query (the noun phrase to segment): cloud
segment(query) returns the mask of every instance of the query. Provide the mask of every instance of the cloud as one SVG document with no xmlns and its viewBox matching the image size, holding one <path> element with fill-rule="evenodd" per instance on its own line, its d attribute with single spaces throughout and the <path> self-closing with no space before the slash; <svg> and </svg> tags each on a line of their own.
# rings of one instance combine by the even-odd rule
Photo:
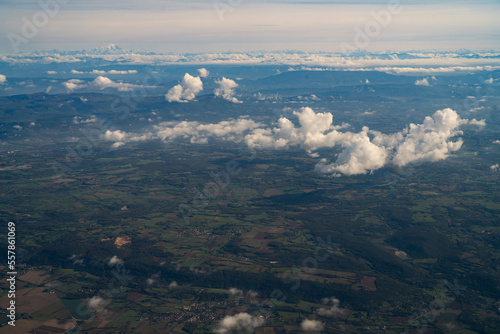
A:
<svg viewBox="0 0 500 334">
<path fill-rule="evenodd" d="M 495 144 L 500 144 L 500 140 L 496 140 L 492 142 Z"/>
<path fill-rule="evenodd" d="M 327 308 L 320 308 L 315 312 L 319 315 L 324 316 L 341 316 L 345 314 L 346 310 L 339 307 L 340 303 L 338 299 L 334 297 L 329 297 L 331 298 L 324 298 L 322 301 L 323 304 L 331 304 L 331 306 Z"/>
<path fill-rule="evenodd" d="M 490 166 L 490 169 L 493 171 L 497 171 L 499 168 L 499 164 L 495 164 L 495 165 Z"/>
<path fill-rule="evenodd" d="M 181 83 L 173 87 L 169 91 L 165 96 L 166 100 L 170 102 L 186 102 L 194 99 L 198 93 L 203 90 L 203 84 L 200 77 L 194 77 L 186 73 L 181 82 Z"/>
<path fill-rule="evenodd" d="M 99 76 L 92 81 L 87 83 L 85 81 L 77 79 L 72 79 L 65 82 L 61 84 L 70 91 L 84 88 L 102 90 L 108 88 L 114 88 L 122 92 L 128 92 L 138 88 L 156 88 L 153 86 L 145 86 L 126 83 L 116 82 L 106 77 Z"/>
<path fill-rule="evenodd" d="M 82 117 L 76 116 L 73 117 L 73 124 L 85 124 L 94 123 L 98 121 L 98 119 L 95 115 L 91 115 L 91 117 L 87 119 L 82 119 Z"/>
<path fill-rule="evenodd" d="M 54 75 L 58 73 L 55 71 L 47 71 L 47 74 L 52 75 Z"/>
<path fill-rule="evenodd" d="M 415 82 L 415 85 L 420 86 L 430 86 L 430 85 L 427 78 L 424 78 L 420 80 L 417 79 Z"/>
<path fill-rule="evenodd" d="M 14 125 L 13 128 L 17 130 L 21 130 L 24 128 L 22 126 L 18 125 Z"/>
<path fill-rule="evenodd" d="M 490 84 L 491 84 L 495 81 L 493 80 L 495 79 L 491 78 L 486 80 L 483 82 Z"/>
<path fill-rule="evenodd" d="M 224 77 L 220 80 L 216 81 L 216 82 L 219 86 L 220 87 L 215 90 L 215 95 L 223 98 L 228 101 L 235 103 L 242 103 L 242 101 L 240 101 L 236 98 L 234 97 L 235 91 L 234 93 L 234 88 L 238 87 L 238 84 L 234 81 L 230 79 Z"/>
<path fill-rule="evenodd" d="M 176 288 L 178 285 L 179 284 L 175 281 L 173 281 L 169 284 L 169 288 Z"/>
<path fill-rule="evenodd" d="M 208 70 L 204 68 L 201 68 L 197 70 L 199 72 L 199 76 L 202 78 L 207 78 L 209 76 L 209 72 Z"/>
<path fill-rule="evenodd" d="M 249 149 L 273 149 L 280 150 L 303 149 L 312 157 L 319 157 L 317 150 L 338 147 L 343 150 L 337 155 L 323 156 L 315 168 L 317 172 L 334 176 L 367 174 L 388 165 L 403 166 L 410 164 L 439 161 L 447 158 L 451 153 L 460 149 L 463 143 L 462 139 L 450 140 L 463 133 L 458 129 L 463 125 L 468 124 L 482 127 L 486 125 L 485 120 L 464 120 L 453 110 L 449 108 L 437 111 L 430 117 L 426 117 L 422 124 L 411 124 L 400 132 L 386 134 L 363 127 L 360 132 L 344 131 L 350 124 L 334 125 L 332 113 L 318 113 L 310 108 L 306 107 L 292 113 L 296 121 L 283 117 L 278 120 L 273 128 L 267 127 L 246 117 L 215 123 L 204 124 L 197 122 L 163 122 L 140 134 L 124 132 L 120 130 L 106 131 L 102 139 L 114 142 L 113 147 L 119 147 L 128 142 L 134 142 L 159 139 L 166 142 L 178 139 L 188 140 L 191 144 L 206 144 L 211 137 L 236 143 L 244 142 Z M 335 158 L 336 162 L 328 162 L 328 158 Z"/>
<path fill-rule="evenodd" d="M 321 322 L 322 321 L 305 319 L 301 324 L 301 326 L 302 330 L 307 331 L 311 331 L 318 332 L 323 330 L 324 328 L 324 324 Z"/>
<path fill-rule="evenodd" d="M 73 70 L 71 70 L 70 73 L 75 74 L 85 74 L 104 75 L 119 75 L 134 74 L 138 74 L 137 70 L 112 70 L 108 71 L 98 70 L 93 70 L 88 72 Z"/>
<path fill-rule="evenodd" d="M 230 294 L 234 296 L 243 296 L 244 292 L 242 290 L 235 288 L 230 288 L 229 291 Z"/>
<path fill-rule="evenodd" d="M 0 73 L 0 83 L 4 83 L 7 79 L 5 75 L 1 75 Z"/>
<path fill-rule="evenodd" d="M 262 316 L 253 316 L 247 313 L 239 313 L 233 316 L 226 316 L 221 320 L 213 331 L 214 333 L 219 334 L 231 333 L 235 331 L 241 332 L 244 331 L 252 333 L 254 332 L 255 328 L 263 325 L 265 321 Z"/>
<path fill-rule="evenodd" d="M 111 266 L 119 265 L 123 265 L 124 261 L 123 260 L 119 258 L 116 255 L 114 256 L 108 261 L 108 265 Z"/>
<path fill-rule="evenodd" d="M 90 298 L 87 303 L 88 308 L 92 311 L 98 313 L 103 311 L 106 304 L 106 301 L 102 298 L 98 296 L 93 296 L 95 297 Z"/>
</svg>

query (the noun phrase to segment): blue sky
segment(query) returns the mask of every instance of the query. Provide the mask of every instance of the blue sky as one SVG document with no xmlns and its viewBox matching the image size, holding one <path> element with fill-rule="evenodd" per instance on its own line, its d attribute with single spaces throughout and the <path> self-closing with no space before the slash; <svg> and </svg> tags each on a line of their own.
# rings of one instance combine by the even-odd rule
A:
<svg viewBox="0 0 500 334">
<path fill-rule="evenodd" d="M 452 50 L 464 48 L 473 49 L 500 49 L 500 0 L 480 1 L 400 1 L 400 6 L 389 8 L 391 0 L 379 1 L 285 0 L 281 1 L 229 0 L 188 1 L 144 0 L 42 0 L 42 3 L 58 1 L 59 10 L 55 10 L 46 22 L 39 22 L 36 33 L 26 36 L 26 26 L 38 19 L 44 21 L 44 13 L 38 0 L 0 0 L 0 53 L 15 53 L 11 40 L 16 38 L 20 52 L 52 49 L 75 50 L 92 48 L 101 45 L 116 44 L 126 49 L 136 48 L 162 52 L 192 52 L 278 50 L 324 51 L 331 52 L 342 51 L 342 46 L 359 47 L 370 51 L 427 49 Z M 373 13 L 386 13 L 380 16 L 378 22 Z"/>
</svg>

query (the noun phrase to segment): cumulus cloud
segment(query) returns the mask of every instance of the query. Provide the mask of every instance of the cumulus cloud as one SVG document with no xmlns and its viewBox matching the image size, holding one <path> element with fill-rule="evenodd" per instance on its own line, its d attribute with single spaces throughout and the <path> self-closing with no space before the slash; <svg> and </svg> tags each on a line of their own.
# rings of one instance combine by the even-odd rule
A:
<svg viewBox="0 0 500 334">
<path fill-rule="evenodd" d="M 166 100 L 170 102 L 186 102 L 195 99 L 196 95 L 203 90 L 203 84 L 200 77 L 194 77 L 186 73 L 181 82 L 181 83 L 173 87 L 169 91 L 165 96 Z"/>
<path fill-rule="evenodd" d="M 113 147 L 119 147 L 125 143 L 157 139 L 166 142 L 178 139 L 188 140 L 193 144 L 206 144 L 210 138 L 216 138 L 237 143 L 244 142 L 250 149 L 274 149 L 278 150 L 303 149 L 312 157 L 320 157 L 316 150 L 337 147 L 343 149 L 338 156 L 323 157 L 316 166 L 316 171 L 334 176 L 365 174 L 381 168 L 387 165 L 405 166 L 413 163 L 432 162 L 446 159 L 451 153 L 460 149 L 463 143 L 461 139 L 453 141 L 452 138 L 462 134 L 459 128 L 466 124 L 481 126 L 486 126 L 485 120 L 464 120 L 453 110 L 448 108 L 436 111 L 432 117 L 425 117 L 423 124 L 411 124 L 402 131 L 387 135 L 364 126 L 360 132 L 344 131 L 350 124 L 334 125 L 332 113 L 318 113 L 310 108 L 306 107 L 292 113 L 298 119 L 295 123 L 287 117 L 280 118 L 274 127 L 267 127 L 243 116 L 239 119 L 206 124 L 186 121 L 180 122 L 166 122 L 155 125 L 148 131 L 138 134 L 124 132 L 120 130 L 108 131 L 103 136 L 105 140 L 114 142 Z M 335 162 L 328 162 L 328 158 L 336 158 Z"/>
<path fill-rule="evenodd" d="M 92 81 L 87 83 L 85 81 L 77 79 L 72 79 L 65 82 L 61 84 L 69 90 L 67 91 L 72 91 L 85 88 L 92 89 L 102 90 L 108 88 L 114 88 L 122 92 L 126 92 L 131 91 L 137 88 L 156 88 L 152 86 L 146 86 L 131 84 L 129 83 L 117 82 L 103 76 L 99 76 Z"/>
<path fill-rule="evenodd" d="M 0 83 L 4 83 L 7 79 L 5 75 L 1 75 L 0 73 Z"/>
<path fill-rule="evenodd" d="M 201 68 L 197 70 L 199 72 L 199 76 L 202 78 L 207 78 L 209 76 L 209 72 L 208 70 L 204 68 Z"/>
<path fill-rule="evenodd" d="M 112 257 L 108 262 L 109 267 L 110 266 L 121 265 L 125 262 L 123 260 L 119 258 L 116 255 Z"/>
<path fill-rule="evenodd" d="M 305 319 L 301 324 L 301 326 L 302 330 L 306 331 L 310 331 L 317 332 L 322 331 L 324 328 L 324 324 L 321 322 L 322 321 Z"/>
<path fill-rule="evenodd" d="M 428 78 L 424 78 L 420 80 L 417 79 L 415 82 L 415 85 L 420 86 L 430 86 L 430 84 L 428 80 Z"/>
<path fill-rule="evenodd" d="M 137 70 L 112 70 L 108 71 L 100 70 L 94 70 L 86 72 L 84 71 L 71 70 L 70 73 L 75 74 L 85 74 L 104 75 L 117 75 L 134 74 L 138 74 Z"/>
<path fill-rule="evenodd" d="M 91 115 L 91 117 L 87 119 L 83 119 L 82 117 L 77 116 L 73 117 L 73 124 L 85 124 L 94 123 L 98 121 L 98 119 L 95 115 Z"/>
<path fill-rule="evenodd" d="M 240 101 L 236 98 L 234 97 L 235 91 L 234 93 L 234 88 L 238 87 L 238 84 L 234 81 L 230 79 L 224 77 L 220 80 L 216 81 L 216 82 L 219 86 L 220 87 L 215 90 L 215 95 L 223 98 L 228 101 L 235 103 L 242 103 L 242 101 Z"/>
<path fill-rule="evenodd" d="M 176 288 L 178 285 L 179 284 L 175 281 L 173 281 L 169 284 L 169 288 Z"/>
<path fill-rule="evenodd" d="M 499 168 L 499 164 L 495 164 L 495 165 L 490 166 L 490 169 L 493 171 L 497 171 Z"/>
<path fill-rule="evenodd" d="M 18 125 L 14 125 L 13 128 L 17 130 L 21 130 L 24 128 L 22 126 Z"/>
<path fill-rule="evenodd" d="M 58 73 L 55 71 L 47 71 L 47 74 L 52 75 L 54 75 Z"/>
<path fill-rule="evenodd" d="M 245 293 L 241 290 L 236 288 L 230 288 L 229 291 L 230 294 L 236 296 L 241 296 Z"/>
<path fill-rule="evenodd" d="M 244 331 L 251 333 L 255 332 L 255 328 L 263 325 L 265 321 L 262 316 L 253 316 L 247 313 L 239 313 L 233 316 L 226 316 L 221 320 L 213 331 L 214 333 L 219 334 L 231 333 L 235 331 L 241 332 Z"/>
<path fill-rule="evenodd" d="M 320 308 L 315 312 L 318 314 L 322 316 L 340 316 L 344 314 L 346 310 L 339 307 L 340 303 L 338 299 L 334 297 L 329 297 L 331 298 L 323 298 L 322 303 L 326 305 L 330 305 L 329 307 L 325 308 Z"/>
<path fill-rule="evenodd" d="M 87 303 L 88 308 L 92 311 L 98 313 L 103 311 L 106 304 L 106 301 L 102 298 L 98 296 L 93 296 L 95 297 L 90 298 Z"/>
</svg>

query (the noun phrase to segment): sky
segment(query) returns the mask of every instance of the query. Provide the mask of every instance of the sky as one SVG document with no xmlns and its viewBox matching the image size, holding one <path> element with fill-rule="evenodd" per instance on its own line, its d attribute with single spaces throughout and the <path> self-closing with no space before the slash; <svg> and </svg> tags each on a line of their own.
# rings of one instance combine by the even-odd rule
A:
<svg viewBox="0 0 500 334">
<path fill-rule="evenodd" d="M 115 43 L 123 48 L 175 53 L 236 51 L 241 52 L 264 50 L 274 51 L 289 50 L 337 52 L 344 51 L 348 48 L 358 48 L 370 51 L 434 49 L 438 50 L 483 49 L 500 50 L 500 0 L 474 1 L 451 1 L 359 0 L 351 1 L 329 0 L 211 0 L 205 1 L 129 0 L 0 0 L 0 53 L 13 53 L 55 49 L 66 50 L 82 50 Z"/>
</svg>

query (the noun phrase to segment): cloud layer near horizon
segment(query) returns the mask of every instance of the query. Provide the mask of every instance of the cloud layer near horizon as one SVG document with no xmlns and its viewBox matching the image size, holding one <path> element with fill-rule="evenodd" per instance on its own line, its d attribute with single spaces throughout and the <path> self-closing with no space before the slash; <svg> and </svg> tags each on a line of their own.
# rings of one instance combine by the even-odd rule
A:
<svg viewBox="0 0 500 334">
<path fill-rule="evenodd" d="M 462 139 L 451 140 L 461 134 L 460 127 L 466 124 L 485 126 L 484 120 L 463 120 L 455 111 L 449 108 L 437 111 L 431 116 L 426 117 L 422 124 L 411 124 L 401 131 L 393 134 L 386 134 L 363 127 L 360 132 L 343 131 L 349 124 L 334 125 L 332 113 L 316 113 L 313 109 L 306 107 L 293 113 L 298 124 L 293 123 L 290 119 L 283 117 L 278 120 L 275 126 L 271 128 L 247 118 L 241 118 L 209 124 L 185 121 L 181 122 L 163 122 L 142 133 L 129 133 L 119 130 L 107 131 L 102 139 L 113 142 L 113 147 L 118 148 L 126 143 L 158 139 L 167 142 L 179 139 L 189 140 L 190 144 L 206 144 L 210 138 L 217 138 L 236 143 L 243 143 L 251 149 L 269 149 L 282 150 L 303 149 L 312 157 L 321 158 L 316 151 L 325 148 L 341 148 L 341 153 L 336 156 L 332 152 L 330 156 L 322 158 L 315 168 L 317 172 L 333 176 L 365 174 L 389 165 L 401 167 L 410 164 L 439 161 L 447 158 L 451 153 L 460 149 L 463 143 Z"/>
</svg>

